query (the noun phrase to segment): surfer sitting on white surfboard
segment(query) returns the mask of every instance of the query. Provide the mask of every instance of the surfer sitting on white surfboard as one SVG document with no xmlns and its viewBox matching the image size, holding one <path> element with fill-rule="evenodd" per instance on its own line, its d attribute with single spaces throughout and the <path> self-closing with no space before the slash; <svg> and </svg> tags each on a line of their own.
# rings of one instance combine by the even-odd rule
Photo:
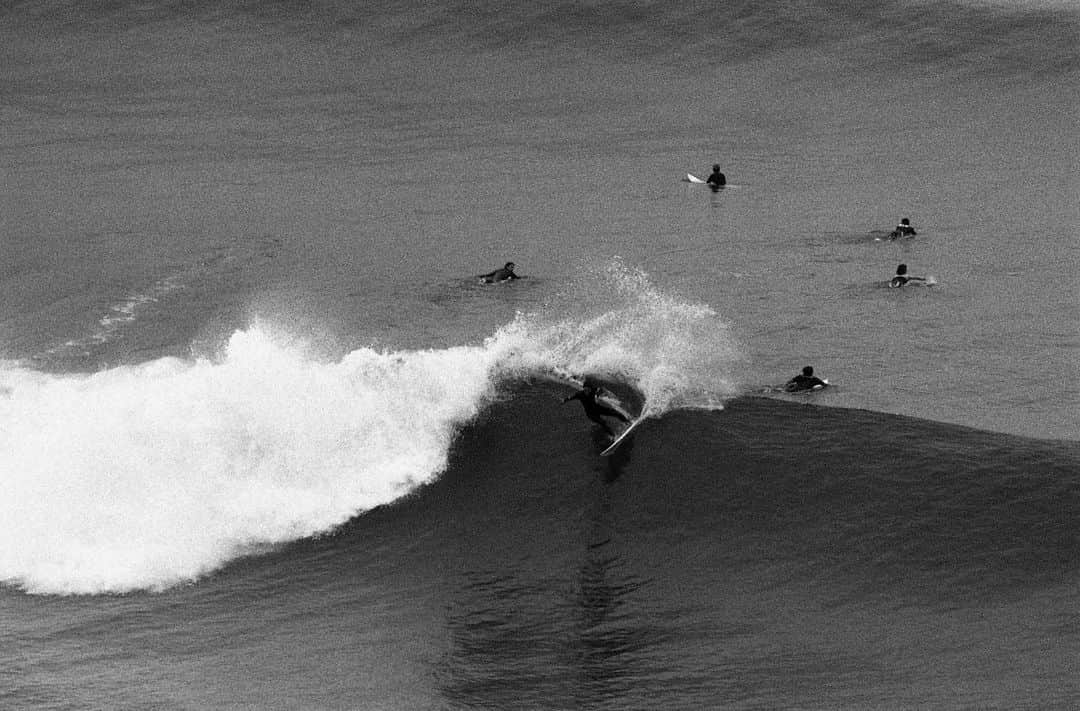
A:
<svg viewBox="0 0 1080 711">
<path fill-rule="evenodd" d="M 522 278 L 514 273 L 515 265 L 513 262 L 507 262 L 504 267 L 480 276 L 481 282 L 487 284 L 512 280 Z"/>
<path fill-rule="evenodd" d="M 911 226 L 908 218 L 902 218 L 897 226 L 890 235 L 890 239 L 896 239 L 900 237 L 912 237 L 917 234 L 916 230 Z"/>
<path fill-rule="evenodd" d="M 603 418 L 610 417 L 629 425 L 632 419 L 624 413 L 613 407 L 596 400 L 602 393 L 603 389 L 586 380 L 579 392 L 564 399 L 564 403 L 573 400 L 580 400 L 588 418 L 602 427 L 610 436 L 614 437 L 615 433 Z"/>
<path fill-rule="evenodd" d="M 706 183 L 715 190 L 726 185 L 726 176 L 720 171 L 720 167 L 718 164 L 713 166 L 712 172 L 706 180 Z"/>
</svg>

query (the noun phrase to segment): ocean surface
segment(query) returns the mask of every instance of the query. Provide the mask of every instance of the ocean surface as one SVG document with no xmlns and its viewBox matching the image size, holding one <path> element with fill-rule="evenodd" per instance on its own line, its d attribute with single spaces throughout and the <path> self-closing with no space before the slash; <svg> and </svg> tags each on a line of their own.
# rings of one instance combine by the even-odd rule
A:
<svg viewBox="0 0 1080 711">
<path fill-rule="evenodd" d="M 1080 706 L 1080 9 L 1077 0 L 556 2 L 32 0 L 0 2 L 0 625 L 0 708 L 33 710 L 794 709 L 1074 709 Z M 568 375 L 596 377 L 646 420 L 612 457 L 599 457 L 608 437 L 571 401 Z M 778 388 L 808 363 L 832 385 L 814 394 L 784 394 Z M 729 185 L 717 193 L 683 180 L 720 164 Z M 891 289 L 887 282 L 901 262 L 935 284 Z M 476 278 L 509 260 L 524 279 L 491 286 Z M 917 237 L 889 239 L 900 217 L 910 218 Z"/>
</svg>

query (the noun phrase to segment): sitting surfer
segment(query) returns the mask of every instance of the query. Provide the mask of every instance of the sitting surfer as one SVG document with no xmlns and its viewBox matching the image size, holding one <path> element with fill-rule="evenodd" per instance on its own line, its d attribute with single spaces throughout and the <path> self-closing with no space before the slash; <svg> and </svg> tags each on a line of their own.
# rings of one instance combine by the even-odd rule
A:
<svg viewBox="0 0 1080 711">
<path fill-rule="evenodd" d="M 602 394 L 603 389 L 586 380 L 579 392 L 564 399 L 564 403 L 575 399 L 581 401 L 587 417 L 602 427 L 610 436 L 614 437 L 615 433 L 603 417 L 610 417 L 618 420 L 626 424 L 631 424 L 631 419 L 625 413 L 611 406 L 598 401 L 597 398 Z"/>
<path fill-rule="evenodd" d="M 894 230 L 890 235 L 891 239 L 896 239 L 900 237 L 912 237 L 917 234 L 916 230 L 912 227 L 908 218 L 902 218 Z"/>
<path fill-rule="evenodd" d="M 718 164 L 713 166 L 712 172 L 707 179 L 706 182 L 715 192 L 726 185 L 726 176 L 720 171 L 720 167 Z"/>
<path fill-rule="evenodd" d="M 515 266 L 514 262 L 507 262 L 503 267 L 489 273 L 485 274 L 480 277 L 482 283 L 488 284 L 518 279 L 522 278 L 514 272 Z"/>
<path fill-rule="evenodd" d="M 827 386 L 827 382 L 815 376 L 813 367 L 808 365 L 803 368 L 801 374 L 795 376 L 785 385 L 784 389 L 788 392 L 797 392 L 811 390 L 821 388 Z"/>
<path fill-rule="evenodd" d="M 907 264 L 900 264 L 897 268 L 896 273 L 889 282 L 889 286 L 893 288 L 900 287 L 910 283 L 927 283 L 927 278 L 919 276 L 914 276 L 907 274 Z"/>
</svg>

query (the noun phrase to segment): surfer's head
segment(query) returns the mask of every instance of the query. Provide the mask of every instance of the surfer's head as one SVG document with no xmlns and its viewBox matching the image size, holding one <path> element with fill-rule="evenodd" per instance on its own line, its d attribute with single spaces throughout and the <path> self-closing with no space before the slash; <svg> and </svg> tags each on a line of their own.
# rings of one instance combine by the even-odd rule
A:
<svg viewBox="0 0 1080 711">
<path fill-rule="evenodd" d="M 808 365 L 802 369 L 802 374 L 808 377 L 813 376 L 814 371 L 813 367 Z"/>
<path fill-rule="evenodd" d="M 900 220 L 900 224 L 905 226 L 909 226 L 910 224 L 909 219 L 907 218 L 903 218 Z"/>
<path fill-rule="evenodd" d="M 898 275 L 902 275 L 906 274 L 907 270 L 907 268 L 906 264 L 901 264 L 897 266 L 896 274 Z"/>
<path fill-rule="evenodd" d="M 515 268 L 515 264 L 512 262 L 507 262 L 504 267 L 504 269 L 513 271 L 512 270 Z"/>
<path fill-rule="evenodd" d="M 719 164 L 715 164 L 712 169 L 713 169 L 714 172 L 719 172 L 720 170 L 720 166 Z"/>
</svg>

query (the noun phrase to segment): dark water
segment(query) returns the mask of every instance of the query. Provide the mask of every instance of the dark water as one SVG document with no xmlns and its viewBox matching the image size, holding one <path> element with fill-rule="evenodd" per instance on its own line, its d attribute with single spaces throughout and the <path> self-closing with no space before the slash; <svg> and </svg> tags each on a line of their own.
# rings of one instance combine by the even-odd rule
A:
<svg viewBox="0 0 1080 711">
<path fill-rule="evenodd" d="M 1074 708 L 1077 703 L 1078 400 L 1076 87 L 1080 22 L 1074 2 L 450 3 L 88 3 L 35 0 L 0 7 L 0 180 L 0 471 L 1 707 L 36 709 L 329 709 Z M 613 457 L 598 457 L 606 439 L 584 417 L 558 373 L 596 373 L 649 418 Z M 834 385 L 808 397 L 760 394 L 810 362 Z M 679 181 L 720 161 L 731 186 L 718 194 Z M 473 278 L 513 258 L 527 280 L 484 288 Z M 938 281 L 934 288 L 885 289 L 898 262 Z M 920 230 L 913 241 L 879 240 L 903 215 Z"/>
</svg>

